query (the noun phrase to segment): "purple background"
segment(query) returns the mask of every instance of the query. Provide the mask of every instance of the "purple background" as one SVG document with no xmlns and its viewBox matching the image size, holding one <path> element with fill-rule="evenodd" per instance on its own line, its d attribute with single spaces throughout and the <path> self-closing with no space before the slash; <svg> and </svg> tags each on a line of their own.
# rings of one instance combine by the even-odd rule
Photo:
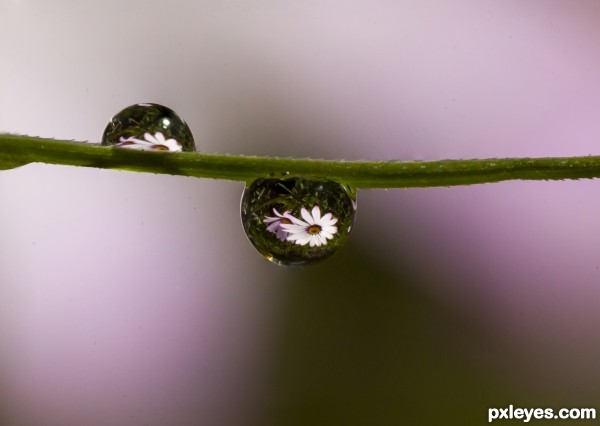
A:
<svg viewBox="0 0 600 426">
<path fill-rule="evenodd" d="M 515 182 L 467 187 L 359 192 L 359 214 L 349 246 L 329 261 L 305 270 L 284 269 L 264 262 L 244 237 L 239 218 L 240 183 L 34 164 L 0 174 L 0 425 L 321 424 L 417 424 L 484 423 L 488 407 L 596 406 L 600 380 L 600 201 L 597 181 Z M 0 3 L 0 131 L 98 142 L 110 116 L 133 102 L 157 102 L 175 109 L 190 124 L 199 150 L 207 152 L 325 158 L 422 160 L 522 156 L 565 156 L 598 154 L 600 135 L 600 1 L 324 1 L 319 3 L 282 1 L 129 1 L 5 0 Z"/>
</svg>

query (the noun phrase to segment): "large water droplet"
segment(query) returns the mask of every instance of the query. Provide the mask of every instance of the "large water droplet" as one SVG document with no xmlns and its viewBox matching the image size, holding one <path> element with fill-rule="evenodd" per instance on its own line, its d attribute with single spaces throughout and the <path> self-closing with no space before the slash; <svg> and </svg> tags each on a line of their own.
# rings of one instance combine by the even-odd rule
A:
<svg viewBox="0 0 600 426">
<path fill-rule="evenodd" d="M 305 179 L 301 178 L 289 178 L 283 179 L 265 178 L 254 181 L 243 193 L 241 205 L 242 224 L 250 242 L 265 258 L 280 265 L 297 266 L 315 262 L 331 255 L 343 246 L 351 231 L 356 212 L 356 195 L 354 190 L 337 182 Z"/>
<path fill-rule="evenodd" d="M 117 113 L 109 122 L 102 137 L 102 145 L 108 145 L 132 149 L 166 151 L 196 151 L 191 130 L 181 117 L 169 108 L 158 104 L 143 103 L 130 106 Z"/>
</svg>

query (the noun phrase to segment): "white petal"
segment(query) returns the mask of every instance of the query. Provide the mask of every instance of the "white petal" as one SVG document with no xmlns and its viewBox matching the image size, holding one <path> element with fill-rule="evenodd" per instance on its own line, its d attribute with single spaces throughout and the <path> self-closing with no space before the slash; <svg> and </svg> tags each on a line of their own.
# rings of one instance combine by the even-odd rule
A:
<svg viewBox="0 0 600 426">
<path fill-rule="evenodd" d="M 169 139 L 159 144 L 165 146 L 170 150 L 168 151 L 177 152 L 181 152 L 182 150 L 182 146 L 174 139 Z"/>
<path fill-rule="evenodd" d="M 284 217 L 289 220 L 294 224 L 297 226 L 300 226 L 305 228 L 309 226 L 309 224 L 297 218 L 290 214 L 284 214 Z"/>
<path fill-rule="evenodd" d="M 280 228 L 280 224 L 277 222 L 273 222 L 275 223 L 271 223 L 267 228 L 267 231 L 272 232 L 278 232 Z"/>
<path fill-rule="evenodd" d="M 333 225 L 338 222 L 338 219 L 336 218 L 332 218 L 327 220 L 323 220 L 326 218 L 324 216 L 321 220 L 320 224 L 323 226 Z"/>
<path fill-rule="evenodd" d="M 315 221 L 310 224 L 319 224 L 320 222 L 321 216 L 320 209 L 318 205 L 315 205 L 312 210 L 312 216 L 314 220 Z"/>
<path fill-rule="evenodd" d="M 305 245 L 310 241 L 311 237 L 311 236 L 307 234 L 299 235 L 301 234 L 297 234 L 295 235 L 289 235 L 287 238 L 288 241 L 292 241 L 299 245 Z"/>
<path fill-rule="evenodd" d="M 324 242 L 326 239 L 333 239 L 333 234 L 330 233 L 322 230 L 320 234 L 319 235 L 323 238 Z"/>
<path fill-rule="evenodd" d="M 301 245 L 303 246 L 307 244 L 311 241 L 313 236 L 312 236 L 308 234 L 303 234 L 305 235 L 300 235 L 296 236 L 299 237 L 292 240 L 288 235 L 287 241 L 294 241 L 296 244 Z"/>
<path fill-rule="evenodd" d="M 120 148 L 138 150 L 152 150 L 152 145 L 145 145 L 133 143 L 134 144 L 128 143 L 125 144 L 121 143 L 120 144 L 116 144 L 115 146 Z"/>
<path fill-rule="evenodd" d="M 332 213 L 330 212 L 322 216 L 320 223 L 322 224 L 329 221 L 332 217 Z"/>
<path fill-rule="evenodd" d="M 337 233 L 338 229 L 336 226 L 323 226 L 321 230 L 323 232 L 325 232 L 333 235 Z"/>
<path fill-rule="evenodd" d="M 160 132 L 156 132 L 154 136 L 154 138 L 157 142 L 155 143 L 161 144 L 165 144 L 165 139 L 164 135 Z M 171 140 L 173 139 L 168 139 Z"/>
<path fill-rule="evenodd" d="M 138 142 L 139 140 L 134 137 L 124 138 L 122 135 L 119 140 L 121 141 L 119 142 Z"/>
<path fill-rule="evenodd" d="M 287 217 L 295 226 L 300 227 L 304 229 L 308 228 L 310 225 L 308 223 L 296 218 L 292 216 L 288 217 Z"/>
<path fill-rule="evenodd" d="M 283 214 L 281 214 L 276 210 L 278 209 L 273 208 L 273 211 L 276 215 L 277 216 L 281 218 L 288 218 L 288 215 L 289 217 L 291 212 L 290 210 L 286 210 Z"/>
<path fill-rule="evenodd" d="M 149 142 L 153 144 L 155 144 L 159 143 L 154 136 L 149 133 L 145 133 L 144 135 L 144 139 Z"/>
<path fill-rule="evenodd" d="M 150 146 L 153 144 L 148 142 L 147 141 L 138 139 L 134 137 L 125 138 L 121 137 L 119 139 L 121 143 L 130 142 L 141 145 Z"/>
<path fill-rule="evenodd" d="M 283 223 L 279 226 L 281 226 L 281 228 L 290 233 L 306 233 L 307 224 L 300 225 L 290 224 L 285 224 Z"/>
<path fill-rule="evenodd" d="M 304 246 L 305 245 L 309 242 L 311 237 L 309 236 L 308 236 L 304 239 L 296 241 L 296 244 Z"/>
<path fill-rule="evenodd" d="M 301 214 L 302 218 L 306 221 L 307 224 L 312 225 L 315 223 L 313 218 L 309 213 L 303 206 L 301 209 Z"/>
<path fill-rule="evenodd" d="M 326 240 L 320 235 L 318 234 L 313 236 L 314 240 L 314 245 L 318 247 L 324 244 L 326 244 Z"/>
<path fill-rule="evenodd" d="M 291 241 L 299 240 L 307 238 L 310 238 L 310 234 L 304 233 L 294 233 L 296 234 L 292 234 L 288 235 L 287 239 Z"/>
</svg>

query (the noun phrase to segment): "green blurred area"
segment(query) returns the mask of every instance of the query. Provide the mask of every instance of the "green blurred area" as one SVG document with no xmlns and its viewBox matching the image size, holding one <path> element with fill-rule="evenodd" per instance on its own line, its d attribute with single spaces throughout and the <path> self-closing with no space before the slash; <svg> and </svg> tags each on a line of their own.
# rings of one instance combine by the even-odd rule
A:
<svg viewBox="0 0 600 426">
<path fill-rule="evenodd" d="M 409 263 L 395 267 L 404 274 L 393 273 L 377 259 L 376 254 L 363 252 L 351 244 L 344 251 L 325 263 L 286 275 L 287 299 L 280 331 L 278 357 L 275 362 L 264 425 L 475 425 L 486 424 L 489 407 L 506 407 L 513 402 L 523 408 L 544 406 L 553 402 L 551 396 L 527 395 L 516 386 L 509 386 L 499 378 L 499 373 L 477 362 L 478 353 L 471 353 L 468 360 L 456 347 L 462 340 L 485 349 L 487 339 L 493 338 L 480 325 L 466 322 L 419 291 L 421 279 Z M 400 263 L 411 257 L 399 252 L 397 258 Z M 496 424 L 520 424 L 524 422 L 501 420 Z M 565 424 L 569 423 L 544 420 L 543 424 Z"/>
</svg>

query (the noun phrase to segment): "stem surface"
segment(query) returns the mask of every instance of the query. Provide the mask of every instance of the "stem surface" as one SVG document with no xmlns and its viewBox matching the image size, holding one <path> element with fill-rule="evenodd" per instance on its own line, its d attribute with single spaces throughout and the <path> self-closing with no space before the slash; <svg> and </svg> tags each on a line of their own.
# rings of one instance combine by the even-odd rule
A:
<svg viewBox="0 0 600 426">
<path fill-rule="evenodd" d="M 188 153 L 152 152 L 114 148 L 95 144 L 7 134 L 0 134 L 0 170 L 13 168 L 36 162 L 51 164 L 122 170 L 250 182 L 257 178 L 296 176 L 333 180 L 358 188 L 400 188 L 466 185 L 497 182 L 509 180 L 554 180 L 592 178 L 600 177 L 600 156 L 541 158 L 517 158 L 423 161 L 387 161 L 383 162 L 341 161 Z"/>
</svg>

